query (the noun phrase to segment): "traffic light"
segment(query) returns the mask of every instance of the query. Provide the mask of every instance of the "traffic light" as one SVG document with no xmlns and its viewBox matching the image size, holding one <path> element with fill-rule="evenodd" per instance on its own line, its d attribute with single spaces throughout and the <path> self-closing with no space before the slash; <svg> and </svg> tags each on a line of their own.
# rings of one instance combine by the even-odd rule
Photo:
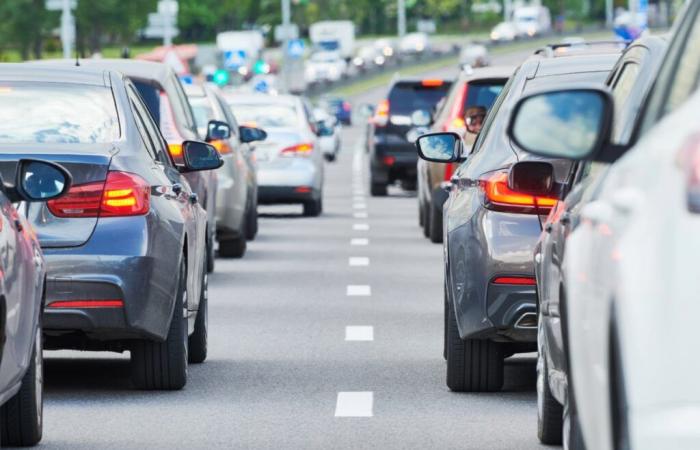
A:
<svg viewBox="0 0 700 450">
<path fill-rule="evenodd" d="M 228 84 L 230 76 L 228 71 L 224 69 L 219 69 L 214 72 L 213 77 L 213 82 L 220 86 L 224 86 Z"/>
</svg>

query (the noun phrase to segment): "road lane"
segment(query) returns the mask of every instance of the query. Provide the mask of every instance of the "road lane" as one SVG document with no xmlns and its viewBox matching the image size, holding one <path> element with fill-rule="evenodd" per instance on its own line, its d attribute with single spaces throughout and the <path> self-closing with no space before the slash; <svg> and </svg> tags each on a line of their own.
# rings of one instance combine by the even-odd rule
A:
<svg viewBox="0 0 700 450">
<path fill-rule="evenodd" d="M 191 366 L 188 386 L 181 392 L 142 392 L 131 389 L 128 379 L 128 363 L 124 355 L 47 351 L 44 447 L 69 449 L 120 448 L 428 448 L 511 449 L 541 448 L 537 443 L 533 358 L 519 358 L 507 363 L 504 392 L 488 394 L 457 394 L 447 391 L 442 353 L 443 316 L 441 247 L 424 240 L 418 227 L 416 197 L 395 188 L 387 198 L 370 198 L 367 193 L 367 163 L 362 158 L 359 173 L 353 169 L 354 154 L 365 157 L 361 148 L 362 126 L 357 125 L 343 131 L 344 146 L 337 162 L 327 165 L 323 215 L 318 218 L 300 217 L 300 206 L 261 207 L 260 233 L 243 260 L 217 260 L 216 272 L 210 276 L 210 358 L 203 365 Z M 379 100 L 384 91 L 376 90 L 352 99 L 354 104 Z M 502 63 L 516 62 L 525 54 L 495 58 Z M 348 262 L 357 257 L 366 258 L 369 264 L 352 265 Z M 456 73 L 453 67 L 430 75 L 445 76 Z M 367 229 L 352 229 L 356 224 L 368 224 Z M 347 339 L 348 333 L 361 339 Z"/>
</svg>

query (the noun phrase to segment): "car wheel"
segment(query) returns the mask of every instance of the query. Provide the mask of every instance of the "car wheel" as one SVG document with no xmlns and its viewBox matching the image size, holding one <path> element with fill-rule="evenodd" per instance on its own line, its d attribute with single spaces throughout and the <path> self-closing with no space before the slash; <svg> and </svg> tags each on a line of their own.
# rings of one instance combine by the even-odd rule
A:
<svg viewBox="0 0 700 450">
<path fill-rule="evenodd" d="M 387 185 L 382 183 L 378 183 L 372 182 L 370 186 L 370 192 L 371 196 L 378 197 L 386 196 L 388 193 Z"/>
<path fill-rule="evenodd" d="M 423 228 L 423 233 L 424 237 L 429 238 L 430 238 L 431 234 L 431 225 L 430 214 L 429 212 L 431 208 L 430 204 L 426 202 L 424 205 L 423 210 L 424 219 Z"/>
<path fill-rule="evenodd" d="M 443 357 L 446 361 L 447 359 L 448 333 L 449 306 L 447 295 L 447 287 L 445 284 L 444 291 L 444 327 L 443 329 L 444 333 L 443 348 Z"/>
<path fill-rule="evenodd" d="M 538 430 L 538 437 L 541 443 L 547 445 L 562 445 L 563 416 L 563 407 L 553 396 L 550 389 L 546 361 L 546 357 L 541 350 L 538 354 L 536 386 L 537 394 Z"/>
<path fill-rule="evenodd" d="M 450 306 L 448 310 L 449 315 L 447 335 L 447 373 L 446 382 L 449 389 L 456 392 L 489 392 L 501 390 L 503 383 L 503 350 L 500 344 L 489 340 L 475 339 L 462 340 L 458 331 L 454 308 Z"/>
<path fill-rule="evenodd" d="M 250 241 L 254 240 L 257 234 L 258 230 L 258 220 L 257 205 L 251 205 L 248 210 L 246 216 L 247 223 L 246 226 L 246 239 Z"/>
<path fill-rule="evenodd" d="M 199 305 L 195 322 L 193 334 L 189 336 L 188 345 L 188 363 L 198 364 L 204 362 L 207 356 L 208 319 L 208 275 L 204 274 L 202 282 L 202 286 Z"/>
<path fill-rule="evenodd" d="M 219 241 L 219 255 L 226 258 L 240 258 L 244 256 L 247 248 L 246 240 L 244 236 L 238 238 Z"/>
<path fill-rule="evenodd" d="M 307 201 L 303 203 L 303 215 L 307 217 L 315 217 L 319 216 L 322 212 L 322 198 L 318 198 L 320 199 Z"/>
<path fill-rule="evenodd" d="M 324 154 L 324 157 L 327 162 L 334 162 L 336 158 L 336 155 L 334 154 Z"/>
<path fill-rule="evenodd" d="M 41 327 L 38 327 L 36 332 L 31 362 L 22 379 L 20 390 L 0 408 L 0 445 L 5 446 L 34 446 L 42 439 L 43 419 L 43 356 L 42 333 Z"/>
<path fill-rule="evenodd" d="M 145 340 L 137 340 L 131 348 L 131 367 L 132 381 L 137 388 L 149 390 L 179 390 L 185 386 L 187 379 L 188 341 L 186 271 L 184 260 L 180 266 L 180 272 L 174 308 L 167 336 L 165 341 Z"/>
<path fill-rule="evenodd" d="M 210 235 L 207 229 L 207 239 L 206 246 L 207 244 L 206 253 L 206 268 L 208 273 L 212 273 L 215 269 L 215 253 L 213 240 Z"/>
<path fill-rule="evenodd" d="M 426 205 L 429 209 L 428 220 L 429 222 L 428 237 L 432 243 L 443 243 L 443 221 L 442 210 L 440 206 L 439 208 L 434 200 L 430 205 Z"/>
<path fill-rule="evenodd" d="M 418 206 L 418 219 L 419 227 L 423 227 L 425 222 L 423 202 L 420 200 L 420 196 L 419 195 Z"/>
</svg>

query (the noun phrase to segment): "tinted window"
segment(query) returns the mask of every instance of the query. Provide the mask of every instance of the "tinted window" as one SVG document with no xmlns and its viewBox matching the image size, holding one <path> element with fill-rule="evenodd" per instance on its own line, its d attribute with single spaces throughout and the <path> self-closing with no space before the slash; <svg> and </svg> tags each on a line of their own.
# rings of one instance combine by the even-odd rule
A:
<svg viewBox="0 0 700 450">
<path fill-rule="evenodd" d="M 392 115 L 401 115 L 410 116 L 415 110 L 423 110 L 432 111 L 437 104 L 446 94 L 450 87 L 450 83 L 443 83 L 439 86 L 424 86 L 419 83 L 413 83 L 399 82 L 392 88 L 388 98 L 390 106 L 390 111 Z"/>
<path fill-rule="evenodd" d="M 239 104 L 233 103 L 231 106 L 238 121 L 242 124 L 252 125 L 264 128 L 267 127 L 297 127 L 300 125 L 297 113 L 293 106 L 281 104 Z"/>
<path fill-rule="evenodd" d="M 505 81 L 500 83 L 470 83 L 467 93 L 467 97 L 465 100 L 464 108 L 475 106 L 484 106 L 488 111 L 494 103 L 503 89 Z"/>
<path fill-rule="evenodd" d="M 615 104 L 615 115 L 613 124 L 614 128 L 613 132 L 614 140 L 619 143 L 621 130 L 625 128 L 624 115 L 627 109 L 627 103 L 630 98 L 638 78 L 640 71 L 639 65 L 635 63 L 627 63 L 623 68 L 612 89 L 612 93 Z"/>
<path fill-rule="evenodd" d="M 116 108 L 111 89 L 97 86 L 57 83 L 48 83 L 44 84 L 13 82 L 0 82 L 0 142 L 5 143 L 110 143 L 120 138 L 120 127 Z"/>
<path fill-rule="evenodd" d="M 152 116 L 156 122 L 160 122 L 160 89 L 148 83 L 136 80 L 132 80 Z"/>
</svg>

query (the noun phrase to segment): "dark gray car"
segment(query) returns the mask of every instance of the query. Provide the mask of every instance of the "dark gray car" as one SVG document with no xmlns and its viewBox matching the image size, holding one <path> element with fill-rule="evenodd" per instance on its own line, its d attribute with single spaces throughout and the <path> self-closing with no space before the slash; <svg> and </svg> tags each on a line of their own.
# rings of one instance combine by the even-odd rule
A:
<svg viewBox="0 0 700 450">
<path fill-rule="evenodd" d="M 504 358 L 515 353 L 536 350 L 537 326 L 537 302 L 532 254 L 541 230 L 540 215 L 547 214 L 557 200 L 553 198 L 536 198 L 511 187 L 508 178 L 508 170 L 515 162 L 534 158 L 517 148 L 506 136 L 506 127 L 511 108 L 523 94 L 548 86 L 580 82 L 603 83 L 619 57 L 618 53 L 551 58 L 533 56 L 520 67 L 509 81 L 493 107 L 471 152 L 467 149 L 464 153 L 466 159 L 453 175 L 451 192 L 444 207 L 445 263 L 445 354 L 447 361 L 447 386 L 454 391 L 493 391 L 502 388 Z M 554 161 L 555 175 L 559 181 L 568 177 L 570 165 L 567 161 Z M 451 147 L 445 155 L 431 160 L 454 160 Z M 456 134 L 446 133 L 457 138 Z"/>
<path fill-rule="evenodd" d="M 132 82 L 119 72 L 90 68 L 29 65 L 3 65 L 0 69 L 0 80 L 4 89 L 12 89 L 21 93 L 22 101 L 12 104 L 15 142 L 0 141 L 0 174 L 6 178 L 15 172 L 18 158 L 41 158 L 61 164 L 71 172 L 74 182 L 67 194 L 46 204 L 30 203 L 25 212 L 40 242 L 48 264 L 45 312 L 43 316 L 45 347 L 116 351 L 131 350 L 132 380 L 139 389 L 179 389 L 186 383 L 188 352 L 190 362 L 202 362 L 206 356 L 206 214 L 182 174 L 218 168 L 222 162 L 213 146 L 189 140 L 183 143 L 183 163 L 175 166 L 168 152 L 167 145 Z"/>
<path fill-rule="evenodd" d="M 0 181 L 0 245 L 3 250 L 0 259 L 2 270 L 0 274 L 0 446 L 27 446 L 36 444 L 41 440 L 43 427 L 43 358 L 40 319 L 44 304 L 46 265 L 37 239 L 25 217 L 15 209 L 12 203 L 50 200 L 64 194 L 70 187 L 70 176 L 62 167 L 36 160 L 26 159 L 15 162 L 17 173 Z M 0 95 L 0 117 L 6 119 L 8 114 L 12 114 L 12 104 L 23 99 L 22 93 L 4 88 Z M 12 143 L 17 139 L 16 122 L 3 120 L 0 124 L 0 143 Z"/>
</svg>

